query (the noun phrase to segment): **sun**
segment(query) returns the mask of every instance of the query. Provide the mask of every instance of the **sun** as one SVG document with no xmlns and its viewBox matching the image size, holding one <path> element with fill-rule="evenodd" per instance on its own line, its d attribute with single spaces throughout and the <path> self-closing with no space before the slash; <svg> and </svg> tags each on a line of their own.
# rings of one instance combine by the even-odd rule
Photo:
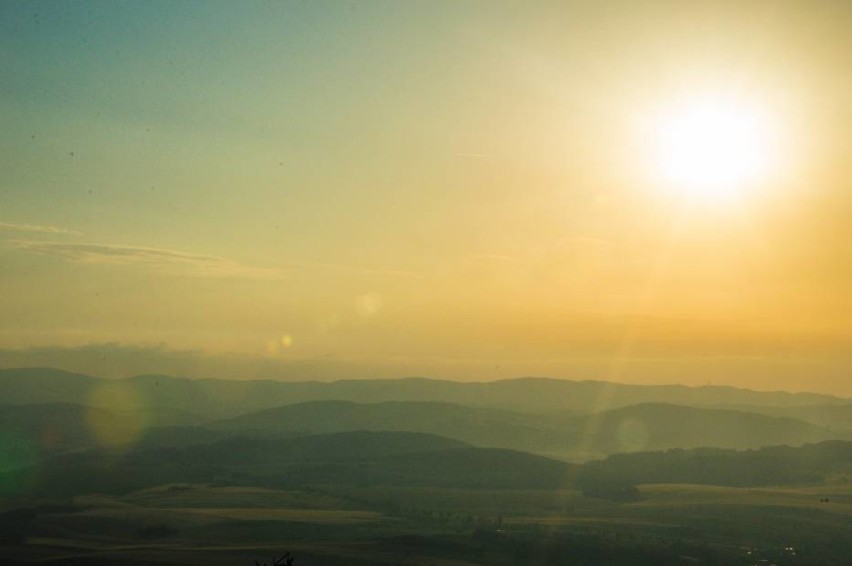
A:
<svg viewBox="0 0 852 566">
<path fill-rule="evenodd" d="M 764 112 L 758 107 L 719 97 L 690 100 L 665 110 L 656 122 L 656 157 L 662 177 L 667 184 L 691 199 L 710 200 L 728 200 L 742 196 L 768 177 L 774 160 L 770 122 Z"/>
</svg>

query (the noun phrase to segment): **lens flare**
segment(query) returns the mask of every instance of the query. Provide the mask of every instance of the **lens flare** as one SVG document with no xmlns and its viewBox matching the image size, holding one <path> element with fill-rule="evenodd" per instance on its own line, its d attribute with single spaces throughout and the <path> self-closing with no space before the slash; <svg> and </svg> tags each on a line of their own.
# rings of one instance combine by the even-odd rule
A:
<svg viewBox="0 0 852 566">
<path fill-rule="evenodd" d="M 139 396 L 129 385 L 119 382 L 115 382 L 97 387 L 90 396 L 88 404 L 91 408 L 87 414 L 87 422 L 90 430 L 96 440 L 105 448 L 113 450 L 122 450 L 130 448 L 139 438 L 144 430 L 146 423 L 146 417 L 143 405 Z"/>
</svg>

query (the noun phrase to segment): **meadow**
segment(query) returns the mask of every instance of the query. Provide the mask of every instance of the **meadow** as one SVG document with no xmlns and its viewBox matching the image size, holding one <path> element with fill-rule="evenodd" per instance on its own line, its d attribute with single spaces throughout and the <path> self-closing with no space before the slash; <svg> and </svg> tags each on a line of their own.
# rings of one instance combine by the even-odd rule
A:
<svg viewBox="0 0 852 566">
<path fill-rule="evenodd" d="M 580 561 L 622 551 L 634 557 L 626 564 L 642 564 L 661 559 L 674 563 L 752 564 L 766 556 L 781 564 L 833 564 L 849 551 L 848 526 L 852 520 L 852 486 L 839 480 L 825 485 L 806 487 L 739 488 L 692 485 L 642 485 L 638 501 L 618 502 L 586 497 L 576 490 L 475 490 L 432 488 L 345 488 L 330 486 L 299 491 L 192 484 L 162 485 L 121 495 L 84 495 L 61 502 L 43 502 L 33 508 L 32 531 L 24 545 L 5 546 L 0 553 L 4 560 L 24 562 L 142 564 L 249 564 L 291 551 L 300 564 L 411 564 L 422 565 L 505 564 L 544 564 L 573 549 Z"/>
</svg>

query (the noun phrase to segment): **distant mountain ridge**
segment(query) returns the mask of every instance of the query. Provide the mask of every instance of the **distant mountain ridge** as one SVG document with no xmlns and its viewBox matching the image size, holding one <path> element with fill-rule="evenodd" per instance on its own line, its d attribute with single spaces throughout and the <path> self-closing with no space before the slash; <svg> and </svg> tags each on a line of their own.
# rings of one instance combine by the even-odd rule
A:
<svg viewBox="0 0 852 566">
<path fill-rule="evenodd" d="M 780 417 L 726 409 L 682 406 L 664 403 L 644 403 L 606 411 L 585 418 L 586 443 L 604 453 L 613 454 L 617 453 L 682 448 L 709 447 L 731 449 L 747 449 L 773 445 L 798 445 L 840 438 L 852 438 L 852 435 L 835 432 L 827 428 L 787 417 Z"/>
<path fill-rule="evenodd" d="M 237 437 L 257 441 L 317 435 L 363 432 L 436 435 L 478 447 L 516 450 L 574 461 L 579 461 L 621 452 L 703 447 L 744 449 L 779 444 L 798 445 L 826 440 L 852 438 L 852 433 L 836 431 L 794 419 L 738 411 L 700 408 L 663 404 L 641 404 L 588 415 L 568 413 L 536 415 L 438 402 L 399 401 L 376 403 L 357 403 L 350 401 L 314 401 L 264 410 L 202 425 L 178 426 L 159 426 L 155 420 L 100 408 L 67 403 L 28 405 L 0 405 L 0 425 L 5 431 L 23 434 L 45 454 L 76 450 L 100 448 L 103 428 L 125 430 L 129 433 L 128 441 L 134 449 L 184 448 L 214 443 Z"/>
<path fill-rule="evenodd" d="M 93 392 L 106 385 L 129 387 L 145 406 L 184 411 L 212 420 L 301 402 L 341 400 L 365 403 L 391 401 L 432 401 L 535 413 L 553 411 L 594 412 L 642 403 L 665 403 L 696 406 L 731 405 L 749 405 L 761 407 L 790 407 L 810 405 L 846 405 L 850 400 L 824 394 L 755 391 L 724 386 L 638 385 L 591 381 L 577 381 L 543 378 L 523 378 L 486 382 L 458 382 L 419 378 L 384 380 L 352 380 L 329 382 L 239 381 L 179 378 L 167 376 L 145 375 L 119 380 L 104 379 L 47 368 L 0 369 L 0 404 L 29 404 L 62 402 L 91 405 Z"/>
<path fill-rule="evenodd" d="M 268 433 L 319 434 L 356 430 L 417 432 L 441 435 L 484 447 L 506 448 L 571 459 L 584 459 L 605 454 L 676 448 L 709 447 L 743 449 L 776 444 L 796 445 L 852 436 L 794 419 L 730 410 L 701 408 L 659 403 L 648 403 L 619 408 L 590 415 L 560 414 L 535 415 L 437 402 L 405 402 L 357 403 L 349 401 L 315 401 L 265 410 L 209 424 L 209 429 L 224 431 L 264 431 Z"/>
<path fill-rule="evenodd" d="M 774 416 L 792 418 L 829 428 L 841 432 L 852 433 L 852 401 L 845 404 L 792 406 L 788 407 L 757 406 L 751 405 L 720 405 L 708 408 L 728 409 L 738 411 Z"/>
<path fill-rule="evenodd" d="M 852 470 L 852 441 L 827 441 L 798 447 L 782 446 L 769 446 L 754 450 L 740 451 L 702 448 L 613 455 L 603 460 L 590 462 L 584 465 L 578 479 L 580 486 L 586 488 L 662 483 L 717 485 L 741 487 L 775 485 L 802 485 L 823 483 L 827 476 L 834 474 L 848 475 Z"/>
<path fill-rule="evenodd" d="M 265 466 L 298 463 L 363 461 L 417 452 L 430 452 L 468 448 L 472 447 L 460 441 L 435 435 L 410 432 L 347 431 L 327 434 L 301 436 L 293 438 L 255 438 L 238 436 L 226 438 L 210 443 L 159 452 L 167 455 L 171 462 L 182 461 L 194 465 L 203 464 L 217 466 Z M 150 462 L 149 452 L 141 452 L 134 458 Z"/>
<path fill-rule="evenodd" d="M 513 450 L 474 447 L 434 435 L 398 432 L 352 432 L 277 439 L 228 438 L 208 444 L 175 449 L 135 450 L 121 456 L 97 451 L 70 453 L 15 469 L 0 469 L 0 480 L 26 482 L 29 493 L 52 497 L 86 493 L 125 493 L 143 488 L 178 483 L 199 483 L 223 486 L 252 486 L 299 489 L 309 486 L 412 486 L 475 489 L 581 489 L 593 498 L 630 495 L 629 487 L 651 483 L 677 483 L 736 486 L 813 485 L 852 471 L 852 442 L 830 441 L 798 447 L 779 446 L 743 451 L 704 448 L 621 454 L 579 465 Z"/>
<path fill-rule="evenodd" d="M 64 496 L 77 493 L 122 493 L 150 486 L 182 482 L 290 488 L 329 485 L 429 486 L 461 488 L 550 489 L 569 486 L 577 469 L 575 465 L 519 451 L 473 447 L 457 441 L 434 435 L 400 432 L 365 432 L 361 431 L 287 438 L 228 438 L 207 444 L 180 448 L 135 450 L 120 456 L 98 451 L 69 454 L 54 457 L 36 473 L 29 467 L 5 472 L 30 478 L 34 493 Z"/>
<path fill-rule="evenodd" d="M 280 433 L 324 434 L 356 430 L 417 432 L 439 435 L 480 446 L 519 449 L 532 452 L 559 452 L 558 448 L 566 449 L 571 446 L 573 436 L 553 426 L 551 420 L 543 417 L 497 409 L 473 407 L 451 403 L 431 401 L 392 401 L 373 403 L 359 403 L 352 401 L 310 401 L 260 411 L 208 424 L 209 429 L 225 431 L 253 430 Z"/>
</svg>

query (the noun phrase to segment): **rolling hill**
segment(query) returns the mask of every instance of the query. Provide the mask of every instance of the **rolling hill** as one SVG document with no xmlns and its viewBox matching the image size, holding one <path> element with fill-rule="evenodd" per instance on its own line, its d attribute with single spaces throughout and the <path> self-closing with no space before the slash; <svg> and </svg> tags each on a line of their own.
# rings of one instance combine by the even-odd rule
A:
<svg viewBox="0 0 852 566">
<path fill-rule="evenodd" d="M 743 451 L 704 448 L 614 455 L 600 461 L 590 462 L 583 466 L 578 481 L 585 489 L 603 486 L 616 486 L 669 483 L 715 485 L 740 487 L 778 485 L 818 484 L 824 482 L 827 476 L 834 474 L 846 476 L 852 472 L 852 441 L 828 441 L 799 447 L 773 446 Z"/>
<path fill-rule="evenodd" d="M 133 451 L 123 455 L 98 451 L 61 455 L 15 470 L 0 470 L 0 479 L 5 486 L 17 481 L 28 494 L 54 497 L 93 492 L 121 493 L 158 485 L 178 483 L 209 483 L 220 485 L 274 487 L 291 489 L 325 485 L 433 486 L 466 488 L 535 489 L 563 487 L 571 482 L 577 466 L 518 451 L 471 447 L 461 442 L 433 435 L 398 432 L 351 432 L 293 438 L 231 438 L 193 447 Z"/>
<path fill-rule="evenodd" d="M 486 382 L 458 382 L 418 378 L 383 380 L 351 380 L 331 382 L 295 382 L 200 379 L 195 380 L 165 376 L 146 375 L 120 380 L 107 380 L 46 368 L 0 369 L 0 398 L 3 404 L 30 404 L 60 402 L 91 404 L 98 400 L 92 393 L 107 385 L 119 385 L 127 389 L 142 408 L 154 407 L 187 412 L 209 420 L 230 417 L 249 412 L 310 401 L 343 400 L 365 403 L 392 401 L 435 401 L 532 413 L 562 411 L 582 413 L 595 412 L 642 403 L 663 403 L 698 406 L 729 405 L 749 405 L 765 407 L 788 407 L 812 405 L 848 405 L 848 400 L 822 394 L 754 391 L 720 386 L 689 387 L 680 385 L 632 385 L 593 381 L 579 381 L 539 378 L 525 378 Z"/>
<path fill-rule="evenodd" d="M 403 402 L 361 403 L 335 401 L 303 403 L 265 410 L 210 424 L 213 430 L 277 433 L 324 433 L 356 430 L 424 432 L 449 437 L 482 447 L 506 448 L 572 459 L 623 452 L 677 448 L 712 447 L 744 449 L 777 444 L 796 445 L 849 436 L 832 430 L 789 418 L 718 409 L 710 409 L 664 404 L 641 404 L 588 415 L 533 415 L 435 402 Z"/>
<path fill-rule="evenodd" d="M 796 445 L 838 438 L 850 438 L 850 434 L 845 434 L 788 417 L 778 417 L 732 410 L 699 408 L 658 403 L 647 403 L 611 410 L 583 418 L 583 444 L 607 454 L 676 448 L 717 447 L 721 448 L 742 449 L 781 444 Z"/>
<path fill-rule="evenodd" d="M 207 425 L 212 429 L 226 431 L 241 431 L 304 433 L 315 434 L 358 430 L 419 432 L 440 435 L 483 447 L 510 448 L 533 452 L 565 453 L 575 445 L 576 436 L 569 427 L 557 428 L 551 419 L 503 410 L 473 407 L 441 402 L 426 402 L 396 401 L 373 403 L 359 403 L 348 401 L 317 401 L 284 406 L 248 414 Z"/>
</svg>

